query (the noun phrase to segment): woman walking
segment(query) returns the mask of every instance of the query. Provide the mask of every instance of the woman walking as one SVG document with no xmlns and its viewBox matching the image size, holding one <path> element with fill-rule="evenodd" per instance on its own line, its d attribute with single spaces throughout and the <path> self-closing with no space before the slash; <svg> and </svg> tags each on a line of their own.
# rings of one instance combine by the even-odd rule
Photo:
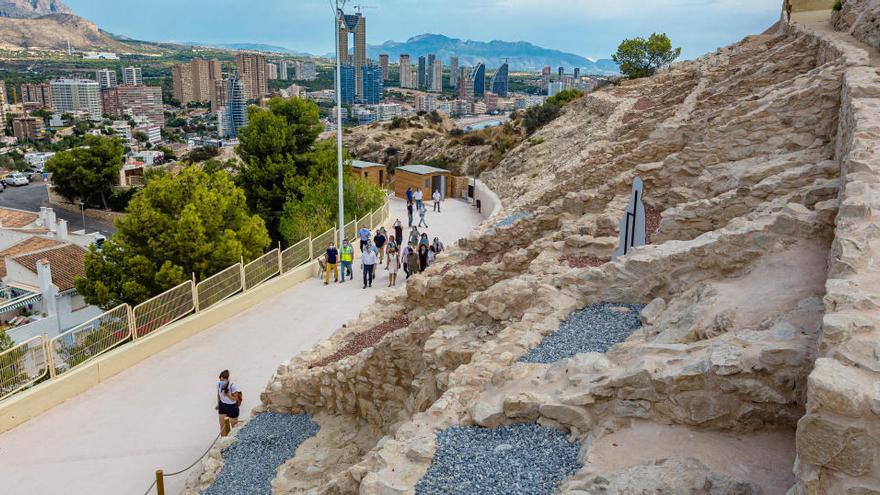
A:
<svg viewBox="0 0 880 495">
<path fill-rule="evenodd" d="M 410 234 L 409 241 L 414 247 L 418 245 L 420 237 L 420 235 L 417 227 L 413 226 L 411 231 Z"/>
<path fill-rule="evenodd" d="M 226 418 L 228 417 L 231 429 L 236 426 L 240 412 L 239 408 L 243 399 L 242 394 L 238 389 L 235 384 L 230 381 L 230 374 L 229 370 L 224 370 L 220 373 L 217 385 L 217 404 L 216 409 L 218 410 L 221 435 L 225 436 L 229 433 L 225 429 Z"/>
<path fill-rule="evenodd" d="M 401 248 L 402 247 L 403 239 L 403 235 L 402 222 L 398 218 L 393 225 L 395 233 L 395 239 Z"/>
<path fill-rule="evenodd" d="M 410 243 L 407 259 L 407 279 L 413 274 L 419 270 L 419 256 L 415 249 L 415 244 Z"/>
<path fill-rule="evenodd" d="M 396 285 L 396 280 L 400 265 L 400 257 L 399 253 L 397 249 L 392 250 L 391 247 L 392 241 L 389 245 L 389 249 L 387 255 L 387 261 L 388 265 L 387 268 L 389 271 L 389 287 Z"/>
<path fill-rule="evenodd" d="M 391 257 L 396 254 L 398 255 L 398 262 L 399 260 L 399 250 L 396 239 L 395 235 L 391 235 L 388 241 L 386 250 L 387 254 L 386 265 L 386 270 L 390 270 L 389 269 L 391 262 Z"/>
<path fill-rule="evenodd" d="M 428 265 L 428 249 L 426 245 L 420 244 L 418 248 L 419 272 L 424 272 Z"/>
</svg>

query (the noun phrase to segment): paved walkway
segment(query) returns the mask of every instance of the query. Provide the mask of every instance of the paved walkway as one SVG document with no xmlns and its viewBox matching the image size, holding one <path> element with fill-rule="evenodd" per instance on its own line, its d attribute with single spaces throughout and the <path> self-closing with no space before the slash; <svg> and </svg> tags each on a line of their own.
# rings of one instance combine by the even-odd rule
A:
<svg viewBox="0 0 880 495">
<path fill-rule="evenodd" d="M 810 30 L 817 32 L 825 33 L 837 39 L 854 45 L 867 50 L 872 66 L 880 66 L 880 52 L 873 47 L 855 38 L 847 32 L 835 31 L 830 22 L 832 10 L 821 10 L 819 11 L 812 11 L 792 13 L 791 18 L 792 23 L 800 25 Z"/>
<path fill-rule="evenodd" d="M 355 282 L 326 287 L 314 278 L 258 304 L 233 319 L 189 339 L 142 362 L 85 393 L 0 436 L 0 491 L 5 495 L 64 494 L 140 495 L 149 485 L 156 467 L 170 472 L 187 466 L 202 453 L 217 434 L 214 384 L 219 370 L 230 368 L 233 380 L 245 391 L 245 411 L 259 404 L 259 395 L 279 363 L 316 344 L 368 306 L 387 283 L 387 272 L 381 269 L 373 289 L 363 290 L 358 282 L 361 272 L 355 269 Z M 428 213 L 429 237 L 439 236 L 447 245 L 464 236 L 483 219 L 460 200 L 446 200 L 442 214 Z M 392 220 L 398 215 L 406 226 L 406 214 L 402 201 L 392 201 Z M 184 476 L 166 482 L 168 493 L 179 493 Z"/>
</svg>

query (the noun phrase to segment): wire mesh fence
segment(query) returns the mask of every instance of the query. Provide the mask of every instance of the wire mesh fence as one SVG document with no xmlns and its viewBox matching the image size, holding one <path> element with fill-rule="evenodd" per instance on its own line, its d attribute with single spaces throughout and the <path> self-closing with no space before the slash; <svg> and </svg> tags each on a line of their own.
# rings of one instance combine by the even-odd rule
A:
<svg viewBox="0 0 880 495">
<path fill-rule="evenodd" d="M 242 279 L 241 275 L 242 265 L 239 263 L 236 264 L 198 283 L 196 287 L 199 310 L 204 310 L 220 302 L 242 290 Z"/>
<path fill-rule="evenodd" d="M 344 231 L 345 239 L 352 241 L 357 237 L 357 224 L 356 220 L 353 220 L 344 226 Z"/>
<path fill-rule="evenodd" d="M 371 229 L 370 220 L 370 214 L 368 213 L 360 219 L 358 220 L 357 224 L 357 228 L 359 231 L 362 227 L 363 228 Z"/>
<path fill-rule="evenodd" d="M 48 376 L 48 359 L 46 342 L 42 336 L 36 336 L 0 353 L 0 400 L 34 384 Z"/>
<path fill-rule="evenodd" d="M 163 326 L 173 322 L 187 315 L 194 309 L 193 292 L 193 285 L 191 281 L 186 282 L 136 306 L 133 311 L 134 313 L 135 337 L 140 338 Z"/>
<path fill-rule="evenodd" d="M 284 273 L 286 273 L 296 268 L 309 261 L 310 261 L 310 239 L 303 239 L 303 240 L 286 249 L 281 253 L 282 261 L 282 269 Z"/>
<path fill-rule="evenodd" d="M 49 351 L 53 353 L 55 373 L 59 374 L 70 370 L 81 364 L 130 340 L 131 336 L 130 308 L 127 304 L 123 304 L 65 332 L 51 339 L 49 343 Z"/>
<path fill-rule="evenodd" d="M 260 284 L 275 275 L 279 273 L 279 251 L 277 248 L 245 265 L 244 269 L 245 275 L 245 289 L 250 289 Z"/>
<path fill-rule="evenodd" d="M 331 229 L 312 239 L 312 252 L 314 257 L 318 257 L 325 252 L 330 242 L 333 242 L 336 236 L 336 229 Z"/>
</svg>

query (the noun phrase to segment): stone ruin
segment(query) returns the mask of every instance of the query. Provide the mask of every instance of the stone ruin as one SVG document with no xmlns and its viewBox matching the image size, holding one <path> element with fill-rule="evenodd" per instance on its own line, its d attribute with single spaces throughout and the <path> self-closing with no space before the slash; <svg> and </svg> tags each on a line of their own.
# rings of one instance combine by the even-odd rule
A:
<svg viewBox="0 0 880 495">
<path fill-rule="evenodd" d="M 880 163 L 880 75 L 865 50 L 839 37 L 806 30 L 783 20 L 775 28 L 695 60 L 679 63 L 652 78 L 619 83 L 569 104 L 562 116 L 536 134 L 544 144 L 519 146 L 482 179 L 501 197 L 504 210 L 446 253 L 426 273 L 378 297 L 379 312 L 371 309 L 315 348 L 280 365 L 254 412 L 308 413 L 321 429 L 278 468 L 271 487 L 276 494 L 412 494 L 436 458 L 438 433 L 457 426 L 493 427 L 529 423 L 562 430 L 579 445 L 579 469 L 557 487 L 563 493 L 719 493 L 880 494 L 880 351 L 875 324 L 880 315 L 875 255 L 880 233 L 874 220 Z M 578 310 L 601 303 L 638 306 L 641 326 L 606 352 L 585 352 L 549 364 L 520 360 Z M 649 244 L 610 262 L 618 237 L 618 221 L 629 200 L 634 176 L 640 176 L 649 192 L 645 200 Z M 218 443 L 187 493 L 199 493 L 213 482 L 223 465 L 223 449 L 236 440 L 234 435 Z M 500 217 L 517 219 L 496 227 Z"/>
</svg>

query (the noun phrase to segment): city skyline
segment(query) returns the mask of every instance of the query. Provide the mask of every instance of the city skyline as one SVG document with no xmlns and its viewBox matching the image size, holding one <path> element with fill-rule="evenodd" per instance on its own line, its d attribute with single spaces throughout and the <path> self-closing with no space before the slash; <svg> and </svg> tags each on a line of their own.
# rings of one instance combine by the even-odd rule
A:
<svg viewBox="0 0 880 495">
<path fill-rule="evenodd" d="M 625 0 L 613 5 L 594 5 L 582 0 L 561 5 L 549 5 L 532 0 L 493 0 L 477 4 L 461 1 L 422 3 L 411 0 L 384 1 L 363 14 L 371 19 L 367 43 L 375 46 L 389 40 L 403 41 L 414 35 L 440 32 L 451 37 L 475 40 L 527 41 L 543 47 L 561 50 L 592 58 L 608 58 L 622 38 L 648 35 L 652 32 L 666 32 L 677 46 L 682 46 L 683 57 L 692 58 L 738 40 L 745 35 L 762 31 L 778 19 L 778 6 L 757 0 L 651 0 L 643 1 Z M 97 23 L 101 28 L 114 33 L 144 40 L 214 43 L 263 43 L 323 56 L 333 50 L 332 15 L 324 2 L 285 3 L 278 0 L 267 0 L 255 6 L 223 0 L 193 0 L 184 4 L 167 0 L 155 0 L 149 8 L 138 9 L 139 23 L 131 23 L 132 2 L 102 0 L 71 0 L 67 2 L 75 12 Z M 399 15 L 414 12 L 407 23 L 399 23 Z M 693 11 L 700 10 L 700 23 L 693 23 Z M 292 18 L 297 20 L 298 29 L 292 31 L 288 28 Z M 168 9 L 173 9 L 176 16 L 167 16 Z"/>
</svg>

